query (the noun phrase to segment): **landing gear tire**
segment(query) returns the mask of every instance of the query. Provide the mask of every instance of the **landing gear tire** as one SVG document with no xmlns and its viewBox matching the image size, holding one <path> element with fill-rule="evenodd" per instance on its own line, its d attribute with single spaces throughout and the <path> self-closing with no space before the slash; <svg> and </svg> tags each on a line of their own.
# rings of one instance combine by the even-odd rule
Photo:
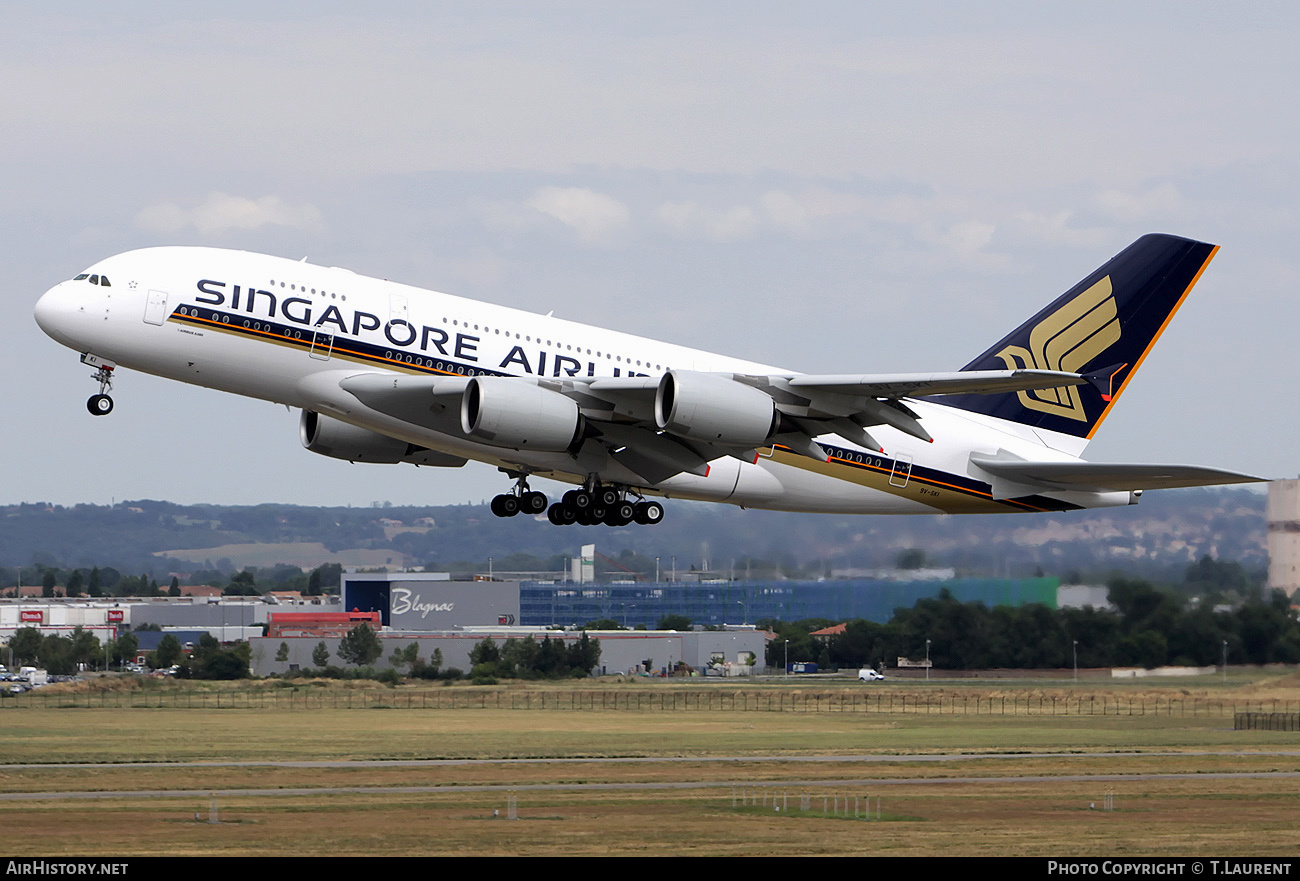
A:
<svg viewBox="0 0 1300 881">
<path fill-rule="evenodd" d="M 493 514 L 499 517 L 512 517 L 519 513 L 520 509 L 520 501 L 518 497 L 510 494 L 503 494 L 494 497 L 490 505 L 490 508 Z"/>
<path fill-rule="evenodd" d="M 577 513 L 575 509 L 563 503 L 557 503 L 550 506 L 547 513 L 548 519 L 552 524 L 561 526 L 570 525 L 577 522 Z"/>
<path fill-rule="evenodd" d="M 545 494 L 538 492 L 526 492 L 520 498 L 520 510 L 529 515 L 535 515 L 541 513 L 547 509 L 548 500 Z"/>
<path fill-rule="evenodd" d="M 604 522 L 610 526 L 619 527 L 629 525 L 635 518 L 635 506 L 629 502 L 623 501 L 609 508 Z"/>
<path fill-rule="evenodd" d="M 635 506 L 635 511 L 634 518 L 637 523 L 643 525 L 655 525 L 661 522 L 664 516 L 663 506 L 656 502 L 642 502 Z"/>
<path fill-rule="evenodd" d="M 87 402 L 87 409 L 92 415 L 99 416 L 107 415 L 112 412 L 114 404 L 112 398 L 106 394 L 98 394 L 90 397 Z"/>
</svg>

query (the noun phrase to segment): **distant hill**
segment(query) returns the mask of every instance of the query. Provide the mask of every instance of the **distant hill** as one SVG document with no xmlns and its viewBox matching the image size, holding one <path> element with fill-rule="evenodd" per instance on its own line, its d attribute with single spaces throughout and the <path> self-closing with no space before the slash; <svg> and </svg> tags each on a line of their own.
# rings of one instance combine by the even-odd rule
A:
<svg viewBox="0 0 1300 881">
<path fill-rule="evenodd" d="M 554 527 L 543 518 L 497 519 L 483 506 L 325 508 L 270 504 L 238 507 L 181 505 L 151 500 L 124 502 L 113 506 L 24 504 L 0 507 L 0 566 L 107 566 L 160 578 L 172 572 L 290 563 L 305 569 L 325 563 L 451 567 L 459 560 L 479 565 L 492 556 L 500 569 L 510 560 L 559 561 L 591 542 L 608 557 L 630 554 L 660 560 L 664 573 L 671 566 L 737 570 L 771 564 L 790 574 L 815 574 L 835 568 L 875 568 L 893 565 L 903 550 L 920 548 L 929 562 L 973 575 L 1092 574 L 1117 569 L 1149 576 L 1180 576 L 1186 565 L 1204 555 L 1240 561 L 1250 569 L 1266 566 L 1265 495 L 1248 489 L 1197 489 L 1147 493 L 1139 506 L 1066 513 L 905 517 L 791 514 L 737 509 L 729 506 L 669 502 L 664 523 L 655 527 Z"/>
</svg>

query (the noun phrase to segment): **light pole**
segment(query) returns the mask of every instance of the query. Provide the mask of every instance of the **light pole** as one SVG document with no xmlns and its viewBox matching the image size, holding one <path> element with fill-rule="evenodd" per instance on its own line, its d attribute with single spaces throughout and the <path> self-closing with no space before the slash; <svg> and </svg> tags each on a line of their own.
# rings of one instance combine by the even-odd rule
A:
<svg viewBox="0 0 1300 881">
<path fill-rule="evenodd" d="M 655 582 L 658 583 L 660 582 L 660 557 L 656 556 L 655 560 L 656 564 L 656 575 Z"/>
<path fill-rule="evenodd" d="M 1074 679 L 1074 681 L 1077 685 L 1078 679 L 1078 672 L 1077 649 L 1078 641 L 1076 638 L 1073 642 Z"/>
<path fill-rule="evenodd" d="M 784 646 L 784 658 L 785 674 L 788 678 L 789 673 L 788 654 L 788 645 L 789 639 L 783 640 Z"/>
<path fill-rule="evenodd" d="M 930 678 L 930 651 L 931 641 L 928 637 L 926 640 L 926 681 L 928 682 Z"/>
<path fill-rule="evenodd" d="M 1222 640 L 1222 676 L 1223 682 L 1226 686 L 1227 651 L 1227 644 L 1226 640 Z"/>
</svg>

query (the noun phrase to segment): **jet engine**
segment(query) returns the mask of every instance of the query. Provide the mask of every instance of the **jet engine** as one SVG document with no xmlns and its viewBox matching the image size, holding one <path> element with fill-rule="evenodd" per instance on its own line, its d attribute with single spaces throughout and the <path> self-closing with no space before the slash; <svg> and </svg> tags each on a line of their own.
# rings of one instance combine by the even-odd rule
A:
<svg viewBox="0 0 1300 881">
<path fill-rule="evenodd" d="M 471 379 L 462 397 L 461 424 L 465 434 L 492 445 L 510 448 L 559 452 L 567 450 L 580 436 L 584 424 L 577 403 L 565 396 L 525 380 L 509 377 L 476 377 Z"/>
<path fill-rule="evenodd" d="M 459 467 L 465 464 L 467 459 L 430 450 L 305 409 L 300 417 L 300 441 L 308 451 L 347 461 L 387 464 L 406 463 L 439 467 Z"/>
<path fill-rule="evenodd" d="M 655 417 L 659 428 L 684 438 L 704 442 L 747 447 L 760 446 L 775 433 L 779 418 L 773 399 L 764 392 L 722 376 L 688 371 L 670 370 L 662 379 L 656 392 Z"/>
</svg>

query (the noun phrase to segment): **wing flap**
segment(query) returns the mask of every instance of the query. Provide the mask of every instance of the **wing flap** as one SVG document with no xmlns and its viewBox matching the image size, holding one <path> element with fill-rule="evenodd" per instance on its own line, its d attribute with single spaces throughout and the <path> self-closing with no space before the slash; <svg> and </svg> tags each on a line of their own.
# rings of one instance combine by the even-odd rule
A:
<svg viewBox="0 0 1300 881">
<path fill-rule="evenodd" d="M 1079 374 L 1060 371 L 1022 369 L 1017 370 L 900 374 L 832 375 L 803 375 L 790 377 L 787 382 L 790 387 L 806 391 L 865 397 L 886 398 L 914 397 L 921 395 L 994 394 L 1085 384 L 1089 381 Z"/>
</svg>

